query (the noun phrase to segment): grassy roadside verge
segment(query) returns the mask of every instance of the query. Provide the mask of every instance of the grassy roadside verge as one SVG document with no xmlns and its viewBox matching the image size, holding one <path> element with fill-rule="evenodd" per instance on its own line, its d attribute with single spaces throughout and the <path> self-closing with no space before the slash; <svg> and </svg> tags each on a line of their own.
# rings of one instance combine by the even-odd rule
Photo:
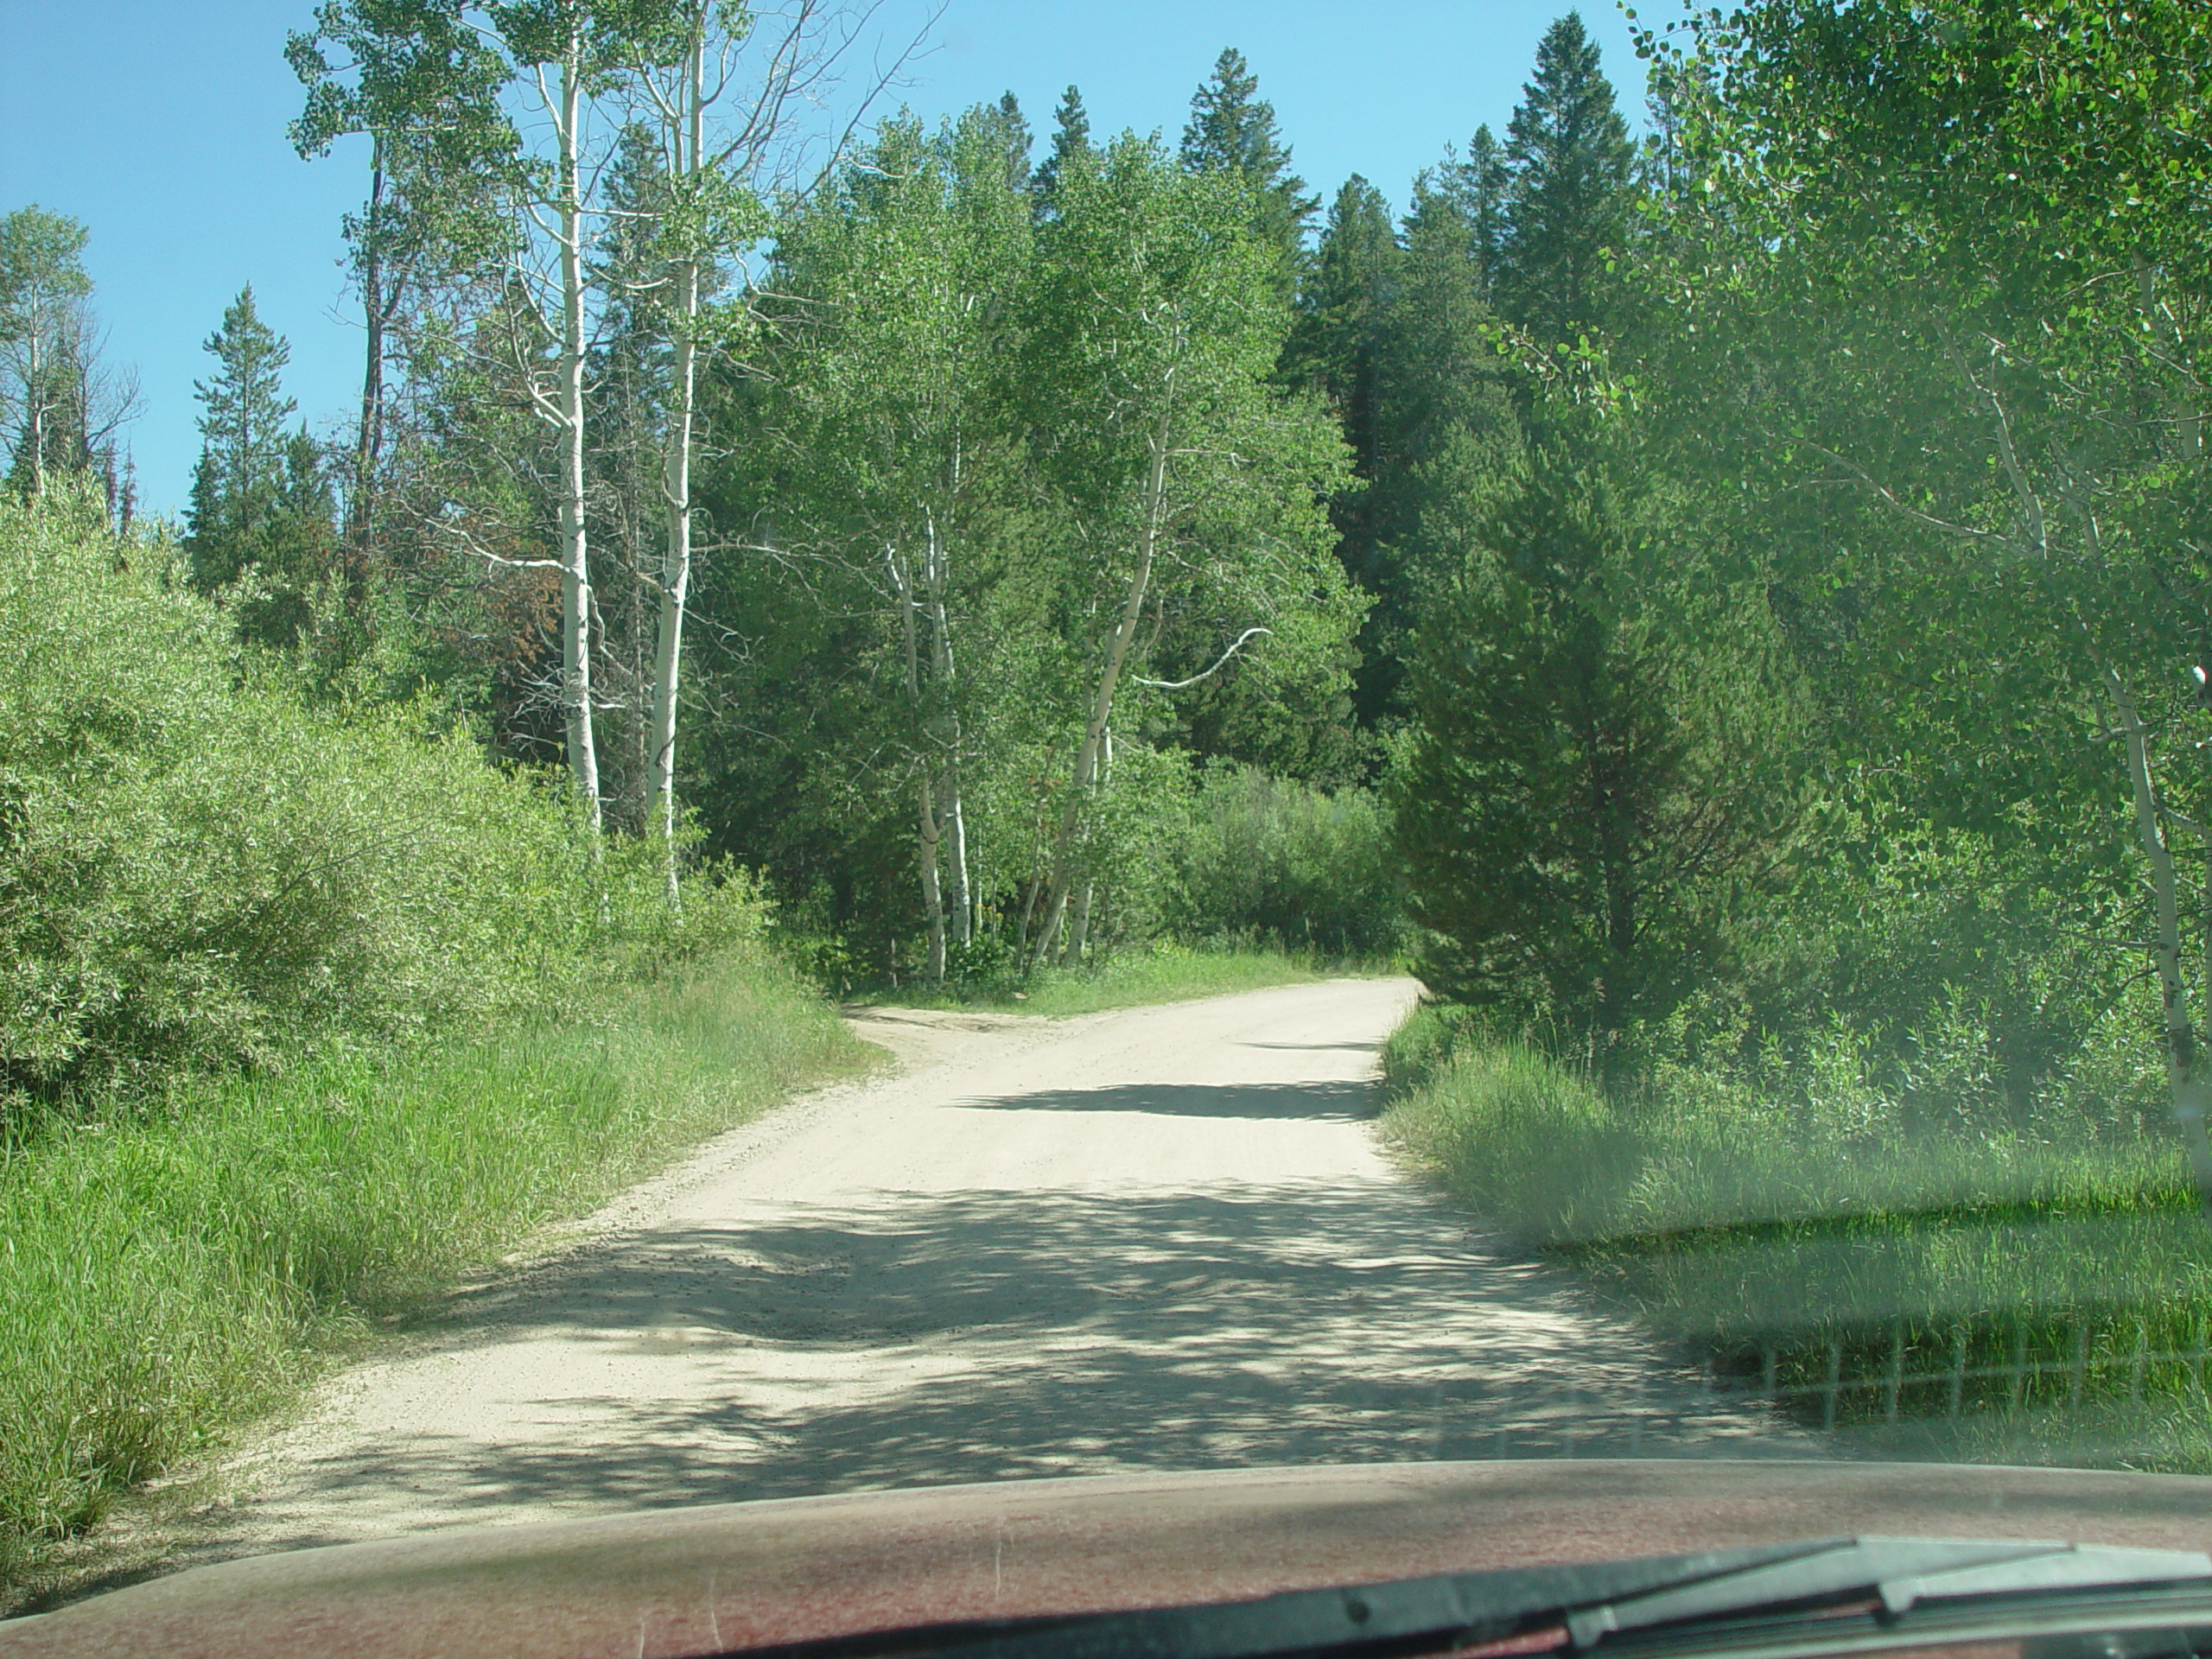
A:
<svg viewBox="0 0 2212 1659">
<path fill-rule="evenodd" d="M 129 1487 L 215 1445 L 245 1420 L 282 1402 L 351 1327 L 399 1310 L 469 1266 L 493 1260 L 547 1221 L 578 1215 L 709 1135 L 753 1117 L 799 1085 L 866 1065 L 866 1053 L 812 992 L 773 959 L 747 950 L 693 968 L 670 982 L 626 988 L 565 1018 L 397 1052 L 309 1062 L 278 1077 L 181 1084 L 162 1109 L 45 1130 L 0 1155 L 0 1611 L 16 1599 L 58 1541 L 94 1522 Z"/>
<path fill-rule="evenodd" d="M 1745 1388 L 1782 1399 L 1801 1422 L 1835 1427 L 1866 1452 L 2211 1471 L 2212 1241 L 2178 1148 L 2158 1134 L 2091 1135 L 2052 1122 L 2034 1132 L 1904 1135 L 1858 1114 L 1665 1077 L 1614 1100 L 1536 1050 L 1456 1031 L 1445 1014 L 1424 1007 L 1387 1045 L 1384 1133 L 1403 1160 L 1502 1231 L 1564 1262 L 1660 1337 Z"/>
<path fill-rule="evenodd" d="M 996 980 L 931 992 L 914 986 L 872 995 L 868 1000 L 904 1007 L 941 1008 L 969 1007 L 1057 1017 L 1176 1001 L 1380 970 L 1372 965 L 1339 962 L 1317 955 L 1251 950 L 1211 950 L 1166 945 L 1111 957 L 1097 968 L 1072 970 L 1042 969 L 1020 982 Z"/>
</svg>

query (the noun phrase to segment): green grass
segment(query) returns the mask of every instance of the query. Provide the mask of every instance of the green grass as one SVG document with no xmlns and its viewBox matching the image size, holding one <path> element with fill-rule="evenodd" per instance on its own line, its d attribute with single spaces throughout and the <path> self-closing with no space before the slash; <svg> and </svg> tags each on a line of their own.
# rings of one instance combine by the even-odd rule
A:
<svg viewBox="0 0 2212 1659">
<path fill-rule="evenodd" d="M 1158 944 L 1147 950 L 1114 955 L 1098 967 L 1073 970 L 1041 969 L 1018 984 L 1001 981 L 970 988 L 950 986 L 934 993 L 916 985 L 877 994 L 873 1000 L 900 1006 L 927 1007 L 980 1007 L 1048 1017 L 1064 1017 L 1116 1008 L 1172 1002 L 1376 970 L 1369 965 L 1340 963 L 1318 956 L 1253 950 L 1213 950 Z"/>
<path fill-rule="evenodd" d="M 283 1401 L 346 1332 L 402 1311 L 468 1268 L 497 1259 L 545 1222 L 578 1215 L 709 1135 L 754 1116 L 801 1084 L 865 1064 L 865 1052 L 817 998 L 778 963 L 748 954 L 695 969 L 679 980 L 609 996 L 575 1017 L 397 1053 L 321 1060 L 271 1077 L 201 1082 L 176 1090 L 157 1110 L 47 1128 L 0 1160 L 0 1609 L 58 1541 L 92 1523 L 133 1484 L 209 1448 L 245 1420 Z"/>
<path fill-rule="evenodd" d="M 1964 1344 L 1968 1366 L 1999 1366 L 2020 1353 L 2055 1368 L 2015 1402 L 2004 1378 L 1974 1382 L 1958 1423 L 1934 1439 L 1923 1422 L 1898 1441 L 1918 1453 L 2212 1469 L 2212 1429 L 2194 1370 L 2177 1363 L 2130 1370 L 2131 1351 L 2189 1352 L 2212 1341 L 2212 1239 L 2178 1147 L 2157 1133 L 2093 1135 L 2063 1122 L 2003 1132 L 1903 1135 L 1892 1122 L 1808 1102 L 1764 1103 L 1754 1090 L 1679 1073 L 1611 1099 L 1586 1078 L 1528 1046 L 1485 1040 L 1433 1008 L 1414 1014 L 1385 1048 L 1390 1097 L 1382 1128 L 1402 1159 L 1503 1232 L 1561 1259 L 1631 1309 L 1657 1334 L 1722 1364 L 1756 1370 L 1775 1353 L 1783 1383 L 1817 1384 L 1837 1344 L 1846 1378 L 1877 1376 L 1900 1343 L 1914 1370 L 1943 1368 Z M 2063 1357 L 2078 1336 L 2084 1346 L 2088 1397 L 2066 1401 Z M 1847 1403 L 1863 1419 L 1880 1396 L 1868 1389 Z M 1940 1410 L 1942 1389 L 1923 1389 L 1923 1405 Z"/>
</svg>

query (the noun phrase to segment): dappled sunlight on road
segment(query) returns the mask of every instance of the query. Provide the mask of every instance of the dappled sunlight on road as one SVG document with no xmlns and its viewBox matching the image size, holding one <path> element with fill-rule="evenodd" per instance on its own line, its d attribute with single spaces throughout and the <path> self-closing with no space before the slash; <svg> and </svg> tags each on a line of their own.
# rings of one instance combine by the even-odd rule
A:
<svg viewBox="0 0 2212 1659">
<path fill-rule="evenodd" d="M 965 1090 L 952 1075 L 882 1084 L 658 1224 L 620 1234 L 540 1274 L 468 1297 L 403 1356 L 357 1374 L 264 1469 L 265 1502 L 245 1516 L 257 1548 L 467 1522 L 883 1486 L 1142 1469 L 1517 1455 L 1807 1452 L 1808 1442 L 1738 1402 L 1716 1401 L 1544 1268 L 1503 1255 L 1374 1156 L 1364 1064 L 1390 1013 L 1370 983 L 1363 1001 L 1326 985 L 1258 994 L 1214 1007 L 1288 999 L 1300 1024 L 1352 1026 L 1362 1040 L 1272 1045 L 1270 1061 L 1316 1075 L 1248 1081 L 1103 1081 L 1093 1067 L 1099 1039 L 1154 1020 L 1180 1045 L 1172 1008 L 1111 1016 L 1021 1057 L 1037 1087 Z M 1001 1166 L 1008 1122 L 1032 1119 L 1076 1148 L 1020 1185 L 961 1186 L 959 1171 Z M 917 1135 L 935 1148 L 930 1189 L 869 1185 L 868 1173 L 912 1158 Z M 1224 1135 L 1271 1179 L 1222 1179 Z"/>
</svg>

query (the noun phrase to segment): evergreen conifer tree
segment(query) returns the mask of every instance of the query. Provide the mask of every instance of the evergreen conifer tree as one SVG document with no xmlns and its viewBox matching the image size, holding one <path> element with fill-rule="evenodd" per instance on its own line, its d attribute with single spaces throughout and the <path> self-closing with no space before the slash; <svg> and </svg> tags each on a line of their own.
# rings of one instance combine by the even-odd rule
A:
<svg viewBox="0 0 2212 1659">
<path fill-rule="evenodd" d="M 195 383 L 204 447 L 194 474 L 184 544 L 194 585 L 210 593 L 250 577 L 252 594 L 240 607 L 237 621 L 242 637 L 288 645 L 310 625 L 313 590 L 334 567 L 336 556 L 334 508 L 321 447 L 305 430 L 285 428 L 296 406 L 281 392 L 281 372 L 289 359 L 289 343 L 260 319 L 250 285 L 225 312 L 221 327 L 205 344 L 219 365 L 208 380 Z"/>
<path fill-rule="evenodd" d="M 1451 168 L 1452 192 L 1470 226 L 1473 256 L 1478 266 L 1478 282 L 1485 299 L 1489 299 L 1506 236 L 1506 193 L 1511 176 L 1503 149 L 1486 123 L 1478 126 L 1470 144 L 1467 158 Z"/>
<path fill-rule="evenodd" d="M 1378 416 L 1383 321 L 1401 259 L 1389 203 L 1374 186 L 1357 174 L 1344 182 L 1331 207 L 1283 360 L 1285 378 L 1315 387 L 1326 397 L 1342 423 L 1359 486 L 1339 493 L 1330 505 L 1340 561 L 1354 581 L 1374 593 L 1382 556 L 1375 525 L 1377 499 L 1374 488 L 1385 439 Z"/>
<path fill-rule="evenodd" d="M 1589 1041 L 1592 1059 L 1608 1081 L 1629 1067 L 1639 1031 L 1663 1020 L 1693 991 L 1726 985 L 1735 963 L 1744 900 L 1791 830 L 1786 756 L 1797 729 L 1763 591 L 1723 580 L 1649 478 L 1649 468 L 1627 435 L 1560 425 L 1540 436 L 1518 486 L 1497 497 L 1455 578 L 1432 597 L 1408 685 L 1414 735 L 1395 780 L 1396 833 L 1415 915 L 1429 932 L 1422 978 L 1443 995 Z"/>
<path fill-rule="evenodd" d="M 1621 250 L 1629 229 L 1635 151 L 1610 83 L 1599 67 L 1599 51 L 1575 11 L 1553 23 L 1540 43 L 1534 75 L 1510 122 L 1504 155 L 1510 172 L 1504 193 L 1505 232 L 1492 289 L 1499 312 L 1545 344 L 1567 343 L 1603 332 L 1608 321 L 1606 253 Z"/>
<path fill-rule="evenodd" d="M 1003 133 L 1007 161 L 1007 186 L 1017 193 L 1028 190 L 1033 175 L 1031 158 L 1033 134 L 1013 91 L 1005 92 L 992 112 Z"/>
<path fill-rule="evenodd" d="M 1271 103 L 1257 98 L 1258 82 L 1241 53 L 1231 47 L 1221 52 L 1211 79 L 1196 91 L 1181 143 L 1181 165 L 1195 172 L 1230 171 L 1242 175 L 1255 193 L 1255 227 L 1264 242 L 1281 251 L 1281 291 L 1287 301 L 1295 293 L 1305 261 L 1305 237 L 1319 202 L 1292 169 L 1290 149 L 1281 142 Z"/>
<path fill-rule="evenodd" d="M 1031 182 L 1038 218 L 1050 217 L 1054 211 L 1062 178 L 1076 156 L 1090 150 L 1090 124 L 1078 87 L 1070 84 L 1057 107 L 1052 147 L 1045 162 L 1037 168 Z"/>
<path fill-rule="evenodd" d="M 1474 226 L 1448 181 L 1424 174 L 1404 224 L 1395 276 L 1376 324 L 1377 457 L 1367 512 L 1375 548 L 1369 565 L 1356 574 L 1376 601 L 1364 623 L 1355 707 L 1370 727 L 1403 719 L 1402 686 L 1427 596 L 1457 565 L 1518 464 L 1521 435 L 1506 364 L 1491 340 L 1491 313 L 1482 295 Z"/>
<path fill-rule="evenodd" d="M 287 438 L 285 425 L 296 406 L 281 393 L 281 372 L 289 360 L 289 344 L 259 318 L 250 284 L 225 312 L 220 328 L 204 343 L 219 365 L 210 379 L 194 385 L 204 410 L 198 423 L 204 442 L 191 488 L 185 544 L 194 583 L 205 592 L 229 584 L 257 558 L 258 539 L 275 513 L 285 479 Z"/>
</svg>

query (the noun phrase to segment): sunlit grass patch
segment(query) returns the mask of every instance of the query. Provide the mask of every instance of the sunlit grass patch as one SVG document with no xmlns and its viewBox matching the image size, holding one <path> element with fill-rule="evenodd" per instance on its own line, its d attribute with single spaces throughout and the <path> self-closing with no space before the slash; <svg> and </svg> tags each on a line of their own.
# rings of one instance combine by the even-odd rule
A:
<svg viewBox="0 0 2212 1659">
<path fill-rule="evenodd" d="M 930 1007 L 981 1007 L 1049 1017 L 1062 1017 L 1122 1007 L 1171 1002 L 1388 969 L 1377 964 L 1343 962 L 1312 954 L 1261 950 L 1213 950 L 1158 944 L 1145 950 L 1115 953 L 1098 966 L 1068 969 L 1043 968 L 1018 981 L 1007 977 L 966 985 L 950 983 L 935 992 L 915 985 L 878 994 L 876 1000 L 904 1006 Z"/>
<path fill-rule="evenodd" d="M 779 963 L 747 955 L 702 964 L 680 979 L 625 990 L 563 1018 L 393 1052 L 325 1058 L 276 1076 L 181 1083 L 155 1108 L 71 1124 L 51 1121 L 0 1163 L 0 1599 L 53 1541 L 92 1523 L 130 1485 L 207 1448 L 243 1419 L 276 1402 L 314 1370 L 318 1350 L 350 1323 L 399 1312 L 466 1268 L 496 1259 L 543 1223 L 579 1214 L 707 1135 L 751 1117 L 798 1084 L 863 1064 L 866 1052 Z"/>
<path fill-rule="evenodd" d="M 2096 1129 L 2054 1109 L 2039 1124 L 2007 1129 L 1902 1131 L 1892 1116 L 1828 1100 L 1765 1100 L 1755 1090 L 1683 1073 L 1606 1094 L 1575 1069 L 1526 1044 L 1493 1039 L 1460 1015 L 1431 1007 L 1407 1020 L 1384 1051 L 1392 1096 L 1382 1129 L 1402 1157 L 1503 1234 L 1560 1257 L 1718 1376 L 1776 1398 L 1800 1419 L 1931 1450 L 1929 1426 L 1897 1427 L 1916 1414 L 1951 1419 L 1936 1440 L 1961 1456 L 2048 1437 L 2074 1460 L 2212 1467 L 2201 1359 L 2212 1341 L 2212 1239 L 2178 1146 L 2152 1130 Z"/>
</svg>

